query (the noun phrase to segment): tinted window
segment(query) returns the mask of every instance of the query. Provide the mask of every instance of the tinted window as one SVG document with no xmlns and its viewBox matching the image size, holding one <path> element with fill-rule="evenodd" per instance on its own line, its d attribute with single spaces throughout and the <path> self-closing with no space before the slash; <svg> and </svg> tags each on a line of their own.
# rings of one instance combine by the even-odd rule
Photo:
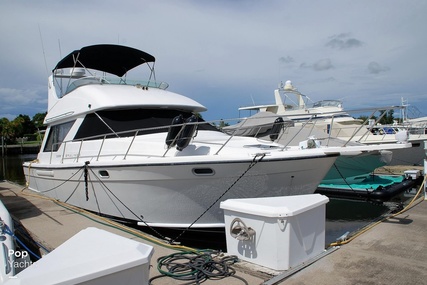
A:
<svg viewBox="0 0 427 285">
<path fill-rule="evenodd" d="M 130 110 L 120 110 L 100 111 L 100 112 L 88 114 L 85 118 L 75 136 L 74 139 L 91 138 L 95 139 L 105 135 L 108 137 L 120 137 L 133 136 L 136 130 L 140 130 L 138 133 L 139 135 L 152 133 L 167 132 L 173 118 L 181 114 L 186 118 L 190 117 L 193 113 L 174 110 L 148 109 L 132 109 Z M 207 123 L 198 126 L 199 130 L 205 129 L 216 130 L 214 127 Z M 201 118 L 199 121 L 203 121 Z"/>
<path fill-rule="evenodd" d="M 44 152 L 57 151 L 66 136 L 74 123 L 74 121 L 73 121 L 53 126 L 51 126 L 49 131 L 48 138 L 46 144 L 44 148 Z"/>
</svg>

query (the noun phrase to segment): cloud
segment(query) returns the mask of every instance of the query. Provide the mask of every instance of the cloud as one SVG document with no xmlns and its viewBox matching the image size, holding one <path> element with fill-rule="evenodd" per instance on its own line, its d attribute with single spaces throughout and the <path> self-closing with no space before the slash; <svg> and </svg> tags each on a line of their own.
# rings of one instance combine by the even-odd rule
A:
<svg viewBox="0 0 427 285">
<path fill-rule="evenodd" d="M 279 62 L 282 63 L 286 64 L 291 63 L 295 62 L 293 61 L 295 60 L 291 57 L 289 56 L 283 57 L 283 56 L 279 58 Z"/>
<path fill-rule="evenodd" d="M 0 118 L 5 117 L 9 119 L 13 119 L 19 114 L 25 114 L 31 116 L 36 113 L 46 112 L 47 99 L 45 93 L 46 92 L 38 92 L 36 88 L 30 89 L 0 88 L 0 98 L 2 98 L 2 102 L 0 105 Z"/>
<path fill-rule="evenodd" d="M 5 106 L 6 105 L 13 105 L 26 104 L 30 104 L 40 99 L 36 91 L 31 89 L 25 90 L 20 89 L 4 88 L 0 88 L 0 95 L 3 99 L 2 100 Z"/>
<path fill-rule="evenodd" d="M 345 49 L 349 49 L 359 47 L 363 45 L 363 42 L 359 40 L 354 38 L 350 38 L 348 33 L 340 33 L 342 34 L 332 36 L 328 42 L 327 41 L 326 46 L 331 48 L 343 50 Z"/>
<path fill-rule="evenodd" d="M 327 70 L 333 68 L 333 66 L 331 60 L 327 58 L 328 59 L 322 59 L 318 61 L 313 65 L 313 69 L 316 71 L 320 71 Z"/>
<path fill-rule="evenodd" d="M 314 100 L 341 97 L 344 89 L 348 100 L 358 99 L 353 102 L 346 102 L 346 107 L 355 104 L 371 104 L 372 100 L 360 100 L 360 94 L 385 94 L 384 89 L 399 81 L 399 87 L 413 98 L 427 109 L 425 97 L 426 83 L 423 75 L 427 73 L 427 58 L 423 55 L 427 42 L 425 35 L 427 0 L 401 1 L 380 0 L 367 2 L 363 1 L 325 1 L 315 9 L 308 9 L 313 5 L 308 1 L 284 1 L 274 0 L 267 3 L 256 1 L 206 1 L 184 0 L 144 1 L 126 0 L 118 7 L 113 0 L 89 1 L 84 9 L 73 9 L 76 3 L 72 2 L 39 0 L 35 1 L 1 1 L 0 33 L 3 39 L 0 57 L 0 114 L 27 114 L 31 116 L 38 112 L 46 111 L 46 77 L 61 58 L 72 51 L 87 45 L 103 43 L 116 43 L 141 49 L 156 56 L 156 79 L 170 83 L 169 90 L 186 95 L 205 104 L 212 119 L 235 116 L 239 107 L 252 97 L 264 102 L 275 98 L 267 97 L 281 80 L 290 79 Z M 133 79 L 145 79 L 146 73 L 138 73 Z M 335 81 L 324 81 L 332 77 Z M 227 101 L 227 111 L 223 106 Z"/>
<path fill-rule="evenodd" d="M 378 63 L 374 61 L 368 64 L 368 69 L 369 73 L 373 74 L 377 74 L 391 70 L 390 69 L 390 68 L 386 66 L 382 66 Z"/>
<path fill-rule="evenodd" d="M 305 63 L 305 62 L 300 65 L 300 68 L 305 69 L 311 69 L 315 71 L 323 71 L 331 69 L 335 68 L 334 67 L 332 63 L 331 59 L 327 58 L 325 59 L 323 59 L 319 60 L 313 64 L 309 64 Z"/>
</svg>

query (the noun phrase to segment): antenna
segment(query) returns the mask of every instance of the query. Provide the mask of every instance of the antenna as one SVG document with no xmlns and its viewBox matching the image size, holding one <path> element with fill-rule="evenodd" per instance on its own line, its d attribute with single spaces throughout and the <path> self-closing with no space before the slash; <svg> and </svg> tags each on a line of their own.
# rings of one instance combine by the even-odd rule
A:
<svg viewBox="0 0 427 285">
<path fill-rule="evenodd" d="M 61 48 L 60 39 L 58 39 L 58 44 L 60 56 L 60 59 L 62 59 L 62 52 Z"/>
<path fill-rule="evenodd" d="M 43 40 L 41 32 L 40 25 L 38 24 L 39 33 L 41 42 L 43 55 L 44 59 L 45 65 L 47 76 L 49 76 L 49 74 L 47 64 L 45 53 L 44 47 Z"/>
<path fill-rule="evenodd" d="M 43 41 L 42 35 L 41 32 L 40 25 L 38 24 L 39 33 L 42 47 L 42 49 L 44 60 L 46 72 L 47 78 L 49 75 L 49 73 L 46 59 L 44 46 Z M 49 84 L 49 88 L 51 87 L 50 84 L 51 83 L 47 83 Z"/>
</svg>

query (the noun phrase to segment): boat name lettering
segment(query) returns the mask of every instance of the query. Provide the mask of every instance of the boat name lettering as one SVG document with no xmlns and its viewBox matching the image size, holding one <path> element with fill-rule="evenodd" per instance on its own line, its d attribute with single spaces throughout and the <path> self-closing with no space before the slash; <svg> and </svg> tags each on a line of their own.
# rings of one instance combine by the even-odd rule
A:
<svg viewBox="0 0 427 285">
<path fill-rule="evenodd" d="M 9 249 L 8 251 L 8 255 L 11 256 L 13 255 L 14 256 L 17 258 L 23 258 L 28 256 L 29 255 L 27 251 L 16 251 L 12 249 Z"/>
<path fill-rule="evenodd" d="M 68 153 L 64 155 L 66 159 L 67 158 L 73 158 L 77 157 L 77 154 L 73 153 L 75 154 L 70 154 Z"/>
</svg>

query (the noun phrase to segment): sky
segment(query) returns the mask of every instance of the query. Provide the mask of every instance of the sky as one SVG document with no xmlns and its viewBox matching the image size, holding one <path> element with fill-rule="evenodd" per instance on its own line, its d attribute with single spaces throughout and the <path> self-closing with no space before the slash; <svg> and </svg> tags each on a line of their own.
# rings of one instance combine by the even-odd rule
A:
<svg viewBox="0 0 427 285">
<path fill-rule="evenodd" d="M 235 118 L 239 116 L 238 108 L 242 106 L 274 103 L 274 91 L 280 83 L 290 80 L 298 90 L 313 100 L 340 99 L 347 110 L 395 105 L 400 105 L 402 98 L 411 106 L 416 107 L 422 116 L 427 115 L 427 0 L 362 0 L 358 1 L 332 0 L 317 1 L 297 0 L 246 1 L 240 0 L 166 0 L 162 1 L 112 0 L 32 1 L 0 0 L 0 116 L 12 120 L 20 114 L 32 116 L 47 110 L 47 78 L 58 61 L 67 54 L 82 47 L 95 44 L 120 44 L 140 49 L 156 57 L 156 79 L 170 84 L 169 90 L 189 97 L 209 108 L 202 116 L 208 120 Z"/>
</svg>

